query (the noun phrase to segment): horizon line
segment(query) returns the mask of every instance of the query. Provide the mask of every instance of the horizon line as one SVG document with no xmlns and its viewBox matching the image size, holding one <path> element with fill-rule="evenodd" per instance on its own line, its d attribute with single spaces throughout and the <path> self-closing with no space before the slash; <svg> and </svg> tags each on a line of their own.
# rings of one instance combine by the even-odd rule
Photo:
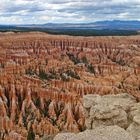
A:
<svg viewBox="0 0 140 140">
<path fill-rule="evenodd" d="M 13 23 L 9 24 L 5 23 L 7 24 L 0 23 L 0 26 L 5 25 L 6 26 L 19 25 L 39 25 L 52 24 L 90 24 L 98 22 L 110 22 L 115 21 L 128 22 L 140 22 L 140 20 L 130 20 L 132 19 L 128 20 L 124 19 L 125 20 L 118 20 L 112 19 L 114 20 L 99 20 L 91 22 L 52 22 L 38 23 L 24 23 L 26 24 L 22 23 L 13 24 L 15 23 L 11 24 Z"/>
</svg>

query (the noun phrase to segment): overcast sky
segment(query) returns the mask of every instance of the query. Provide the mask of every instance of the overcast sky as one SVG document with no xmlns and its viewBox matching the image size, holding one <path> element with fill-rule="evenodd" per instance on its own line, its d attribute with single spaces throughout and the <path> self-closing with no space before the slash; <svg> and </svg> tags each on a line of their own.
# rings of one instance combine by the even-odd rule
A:
<svg viewBox="0 0 140 140">
<path fill-rule="evenodd" d="M 140 0 L 0 0 L 0 24 L 29 24 L 34 23 L 32 24 L 45 23 L 51 22 L 60 23 L 64 23 L 69 22 L 67 23 L 92 22 L 102 20 L 140 20 Z"/>
</svg>

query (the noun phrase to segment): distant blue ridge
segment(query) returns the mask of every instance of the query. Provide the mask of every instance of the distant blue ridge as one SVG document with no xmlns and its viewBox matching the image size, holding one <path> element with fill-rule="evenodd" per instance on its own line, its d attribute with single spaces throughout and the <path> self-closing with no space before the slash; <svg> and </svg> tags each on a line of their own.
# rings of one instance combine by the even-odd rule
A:
<svg viewBox="0 0 140 140">
<path fill-rule="evenodd" d="M 0 29 L 2 27 L 18 27 L 39 28 L 56 29 L 92 29 L 101 30 L 105 29 L 110 30 L 140 30 L 140 21 L 134 21 L 136 20 L 128 21 L 118 20 L 114 20 L 110 21 L 106 20 L 107 21 L 99 21 L 91 23 L 53 23 L 37 24 L 29 24 L 13 25 L 0 25 Z"/>
</svg>

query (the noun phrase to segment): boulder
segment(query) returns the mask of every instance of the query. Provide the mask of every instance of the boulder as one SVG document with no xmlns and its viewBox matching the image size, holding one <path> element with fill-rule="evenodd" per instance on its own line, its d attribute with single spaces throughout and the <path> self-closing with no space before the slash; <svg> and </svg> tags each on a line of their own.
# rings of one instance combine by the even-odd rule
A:
<svg viewBox="0 0 140 140">
<path fill-rule="evenodd" d="M 134 104 L 136 104 L 136 99 L 132 96 L 128 94 L 124 93 L 125 94 L 111 95 L 107 95 L 103 96 L 95 95 L 92 96 L 88 95 L 84 96 L 83 100 L 84 104 L 83 104 L 85 109 L 86 119 L 86 125 L 88 129 L 94 128 L 98 126 L 107 125 L 107 126 L 112 125 L 117 125 L 123 128 L 127 128 L 129 124 L 129 120 L 128 115 L 127 113 Z"/>
</svg>

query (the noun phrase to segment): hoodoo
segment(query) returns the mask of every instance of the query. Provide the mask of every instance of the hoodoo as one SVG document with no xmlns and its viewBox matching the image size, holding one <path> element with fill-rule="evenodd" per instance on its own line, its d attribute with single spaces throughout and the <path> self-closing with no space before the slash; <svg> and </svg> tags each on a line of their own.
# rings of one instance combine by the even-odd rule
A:
<svg viewBox="0 0 140 140">
<path fill-rule="evenodd" d="M 108 125 L 114 122 L 119 132 L 125 134 L 126 138 L 132 139 L 122 129 L 127 129 L 133 134 L 134 129 L 138 130 L 134 125 L 139 123 L 138 116 L 135 116 L 131 124 L 128 123 L 129 121 L 126 115 L 128 107 L 131 111 L 129 115 L 131 119 L 137 109 L 137 105 L 130 108 L 129 103 L 124 101 L 126 94 L 124 94 L 122 101 L 125 105 L 120 108 L 115 108 L 112 102 L 106 103 L 106 97 L 102 97 L 102 95 L 109 95 L 113 100 L 120 99 L 119 93 L 128 93 L 127 101 L 131 100 L 131 104 L 140 100 L 140 36 L 118 37 L 83 37 L 61 36 L 50 35 L 43 33 L 33 33 L 18 33 L 1 35 L 0 40 L 0 139 L 5 140 L 17 140 L 15 139 L 25 140 L 32 137 L 36 140 L 40 140 L 56 134 L 60 132 L 79 132 L 83 131 L 87 128 L 94 128 L 95 126 L 104 124 Z M 90 113 L 85 113 L 85 106 L 90 108 Z M 83 102 L 83 97 L 87 99 L 88 103 Z M 118 96 L 114 98 L 113 94 L 118 94 Z M 97 133 L 104 131 L 102 129 L 97 131 Z M 112 128 L 108 127 L 106 131 L 110 130 Z M 94 101 L 92 101 L 92 96 L 94 96 Z M 105 112 L 107 113 L 103 116 L 101 115 Z M 110 119 L 105 122 L 104 119 Z M 87 98 L 91 96 L 91 100 Z M 97 100 L 98 104 L 94 104 Z M 96 112 L 96 110 L 100 110 L 100 112 Z M 90 120 L 88 116 L 92 116 Z M 116 101 L 116 106 L 119 101 Z M 110 107 L 112 112 L 109 112 Z M 108 103 L 111 106 L 107 106 Z"/>
</svg>

